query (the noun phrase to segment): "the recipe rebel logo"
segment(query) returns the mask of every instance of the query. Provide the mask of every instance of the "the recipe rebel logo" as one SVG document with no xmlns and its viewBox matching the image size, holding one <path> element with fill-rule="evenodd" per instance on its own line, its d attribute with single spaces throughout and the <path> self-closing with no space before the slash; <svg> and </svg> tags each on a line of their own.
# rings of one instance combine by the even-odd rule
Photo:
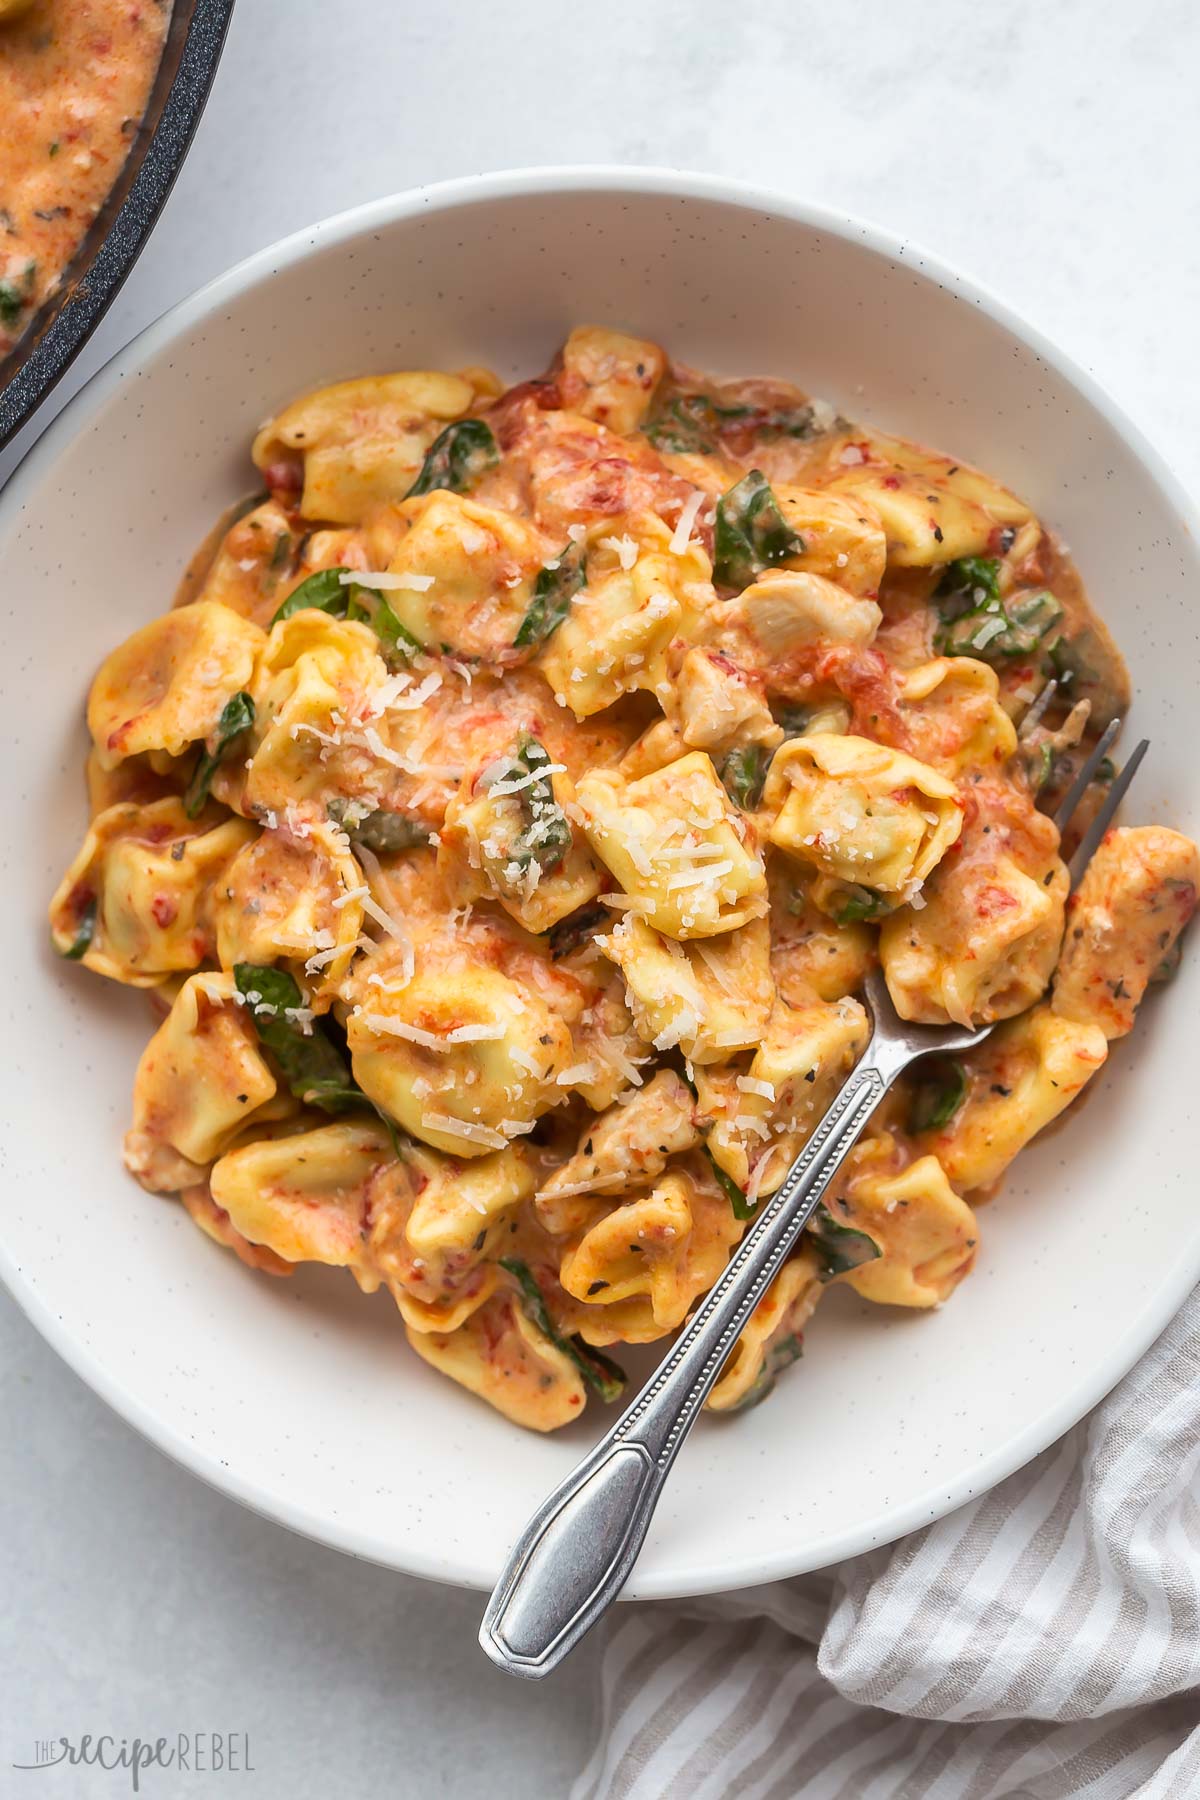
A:
<svg viewBox="0 0 1200 1800">
<path fill-rule="evenodd" d="M 153 1769 L 201 1775 L 254 1773 L 248 1732 L 197 1732 L 158 1736 L 154 1740 L 87 1733 L 74 1738 L 63 1735 L 35 1741 L 33 1760 L 12 1762 L 13 1770 L 32 1772 L 62 1766 L 127 1772 L 133 1794 L 140 1793 L 142 1776 Z"/>
</svg>

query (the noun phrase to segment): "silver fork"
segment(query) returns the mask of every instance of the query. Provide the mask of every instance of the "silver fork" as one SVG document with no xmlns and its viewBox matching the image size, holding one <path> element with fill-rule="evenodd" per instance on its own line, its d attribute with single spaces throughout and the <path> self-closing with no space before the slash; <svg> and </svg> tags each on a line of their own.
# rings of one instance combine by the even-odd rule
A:
<svg viewBox="0 0 1200 1800">
<path fill-rule="evenodd" d="M 741 1332 L 775 1276 L 798 1244 L 805 1226 L 887 1091 L 903 1071 L 926 1055 L 968 1050 L 982 1042 L 992 1029 L 933 1028 L 906 1024 L 895 1012 L 881 974 L 875 969 L 865 985 L 872 1028 L 869 1044 L 776 1192 L 763 1202 L 728 1263 L 654 1375 L 605 1436 L 537 1509 L 514 1548 L 485 1610 L 479 1641 L 493 1662 L 515 1675 L 537 1680 L 554 1669 L 615 1600 L 634 1566 L 670 1468 Z M 1070 862 L 1072 886 L 1077 885 L 1149 746 L 1144 740 L 1129 759 Z M 1054 816 L 1061 833 L 1121 727 L 1115 720 L 1094 747 Z M 1030 709 L 1035 721 L 1044 712 L 1047 694 Z"/>
</svg>

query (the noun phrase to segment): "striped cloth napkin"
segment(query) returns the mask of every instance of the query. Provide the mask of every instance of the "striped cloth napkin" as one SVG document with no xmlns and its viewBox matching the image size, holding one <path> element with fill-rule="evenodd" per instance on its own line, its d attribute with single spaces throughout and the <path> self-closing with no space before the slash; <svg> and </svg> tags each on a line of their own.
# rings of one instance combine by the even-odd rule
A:
<svg viewBox="0 0 1200 1800">
<path fill-rule="evenodd" d="M 571 1800 L 1008 1800 L 1197 1800 L 1200 1790 L 1200 1291 L 1146 1357 L 1102 1405 L 1041 1457 L 976 1501 L 899 1543 L 813 1575 L 710 1599 L 620 1607 L 610 1621 L 601 1667 L 600 1725 L 594 1752 L 572 1790 Z"/>
</svg>

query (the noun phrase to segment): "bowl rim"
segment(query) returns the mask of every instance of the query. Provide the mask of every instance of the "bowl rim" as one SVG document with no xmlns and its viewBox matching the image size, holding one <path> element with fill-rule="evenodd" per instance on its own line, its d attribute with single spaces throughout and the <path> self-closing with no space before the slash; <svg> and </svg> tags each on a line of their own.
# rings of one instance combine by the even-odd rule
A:
<svg viewBox="0 0 1200 1800">
<path fill-rule="evenodd" d="M 30 495 L 64 449 L 143 363 L 215 311 L 312 254 L 421 214 L 522 197 L 594 193 L 711 202 L 778 217 L 864 246 L 896 266 L 912 268 L 965 303 L 976 307 L 1053 369 L 1126 442 L 1179 520 L 1181 533 L 1200 546 L 1200 512 L 1161 455 L 1099 380 L 982 283 L 959 272 L 918 243 L 855 215 L 755 183 L 667 167 L 588 164 L 527 167 L 442 180 L 364 202 L 289 234 L 244 258 L 154 319 L 98 369 L 41 434 L 0 493 L 0 540 L 11 530 Z M 1055 1442 L 1110 1392 L 1168 1325 L 1200 1277 L 1200 1234 L 1191 1258 L 1180 1258 L 1166 1290 L 1128 1316 L 1105 1358 L 1092 1366 L 1058 1403 L 957 1476 L 883 1512 L 874 1531 L 853 1528 L 821 1538 L 819 1559 L 798 1550 L 763 1554 L 750 1546 L 715 1569 L 698 1560 L 669 1576 L 635 1570 L 623 1599 L 671 1599 L 749 1587 L 819 1569 L 904 1537 L 986 1492 Z M 309 1510 L 301 1500 L 272 1493 L 193 1443 L 182 1430 L 128 1392 L 29 1281 L 0 1236 L 0 1279 L 30 1322 L 70 1368 L 129 1425 L 180 1466 L 217 1491 L 301 1536 L 398 1572 L 486 1592 L 499 1572 L 467 1557 L 447 1557 L 421 1539 L 400 1558 L 390 1542 Z"/>
</svg>

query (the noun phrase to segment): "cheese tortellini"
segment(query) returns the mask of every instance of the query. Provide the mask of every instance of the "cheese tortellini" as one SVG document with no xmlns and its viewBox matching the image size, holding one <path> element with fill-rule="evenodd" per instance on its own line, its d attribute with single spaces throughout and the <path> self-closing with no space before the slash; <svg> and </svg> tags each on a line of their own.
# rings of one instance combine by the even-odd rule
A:
<svg viewBox="0 0 1200 1800">
<path fill-rule="evenodd" d="M 699 750 L 629 783 L 614 773 L 596 771 L 581 780 L 576 791 L 593 851 L 622 885 L 633 910 L 664 935 L 677 940 L 715 937 L 765 914 L 766 879 L 761 856 L 749 841 L 745 823 L 735 812 L 709 757 Z"/>
<path fill-rule="evenodd" d="M 1176 961 L 1200 883 L 1196 845 L 1164 826 L 1112 830 L 1073 897 L 1053 815 L 1091 743 L 1129 699 L 1123 667 L 1060 545 L 1005 487 L 957 459 L 853 423 L 780 380 L 709 381 L 630 332 L 583 324 L 540 377 L 507 388 L 485 368 L 367 373 L 295 398 L 253 440 L 255 499 L 230 509 L 162 616 L 141 625 L 98 669 L 87 704 L 89 826 L 49 906 L 53 950 L 153 1001 L 155 1025 L 135 1073 L 126 1167 L 152 1193 L 174 1193 L 213 1247 L 260 1275 L 325 1264 L 386 1299 L 418 1360 L 521 1426 L 551 1432 L 623 1392 L 619 1346 L 661 1343 L 684 1326 L 815 1133 L 870 1041 L 863 989 L 877 964 L 904 1019 L 997 1028 L 967 1053 L 911 1070 L 880 1105 L 728 1353 L 707 1405 L 718 1416 L 759 1402 L 797 1358 L 823 1292 L 837 1283 L 882 1306 L 939 1307 L 981 1255 L 976 1213 L 1017 1153 L 1070 1106 Z M 1048 668 L 1061 688 L 1029 714 Z"/>
<path fill-rule="evenodd" d="M 972 793 L 972 815 L 954 855 L 936 869 L 921 891 L 922 908 L 904 907 L 883 921 L 878 948 L 892 999 L 901 1017 L 929 1024 L 992 1022 L 1024 1011 L 1043 997 L 1054 971 L 1062 938 L 1068 876 L 1058 852 L 1058 834 L 1050 821 L 1010 789 L 980 783 Z"/>
<path fill-rule="evenodd" d="M 764 792 L 764 805 L 772 815 L 770 841 L 817 871 L 822 881 L 813 898 L 836 918 L 842 913 L 855 918 L 855 890 L 873 897 L 875 912 L 883 911 L 919 888 L 961 834 L 963 808 L 952 781 L 903 752 L 887 749 L 861 737 L 821 732 L 799 737 L 786 743 L 773 759 Z"/>
</svg>

